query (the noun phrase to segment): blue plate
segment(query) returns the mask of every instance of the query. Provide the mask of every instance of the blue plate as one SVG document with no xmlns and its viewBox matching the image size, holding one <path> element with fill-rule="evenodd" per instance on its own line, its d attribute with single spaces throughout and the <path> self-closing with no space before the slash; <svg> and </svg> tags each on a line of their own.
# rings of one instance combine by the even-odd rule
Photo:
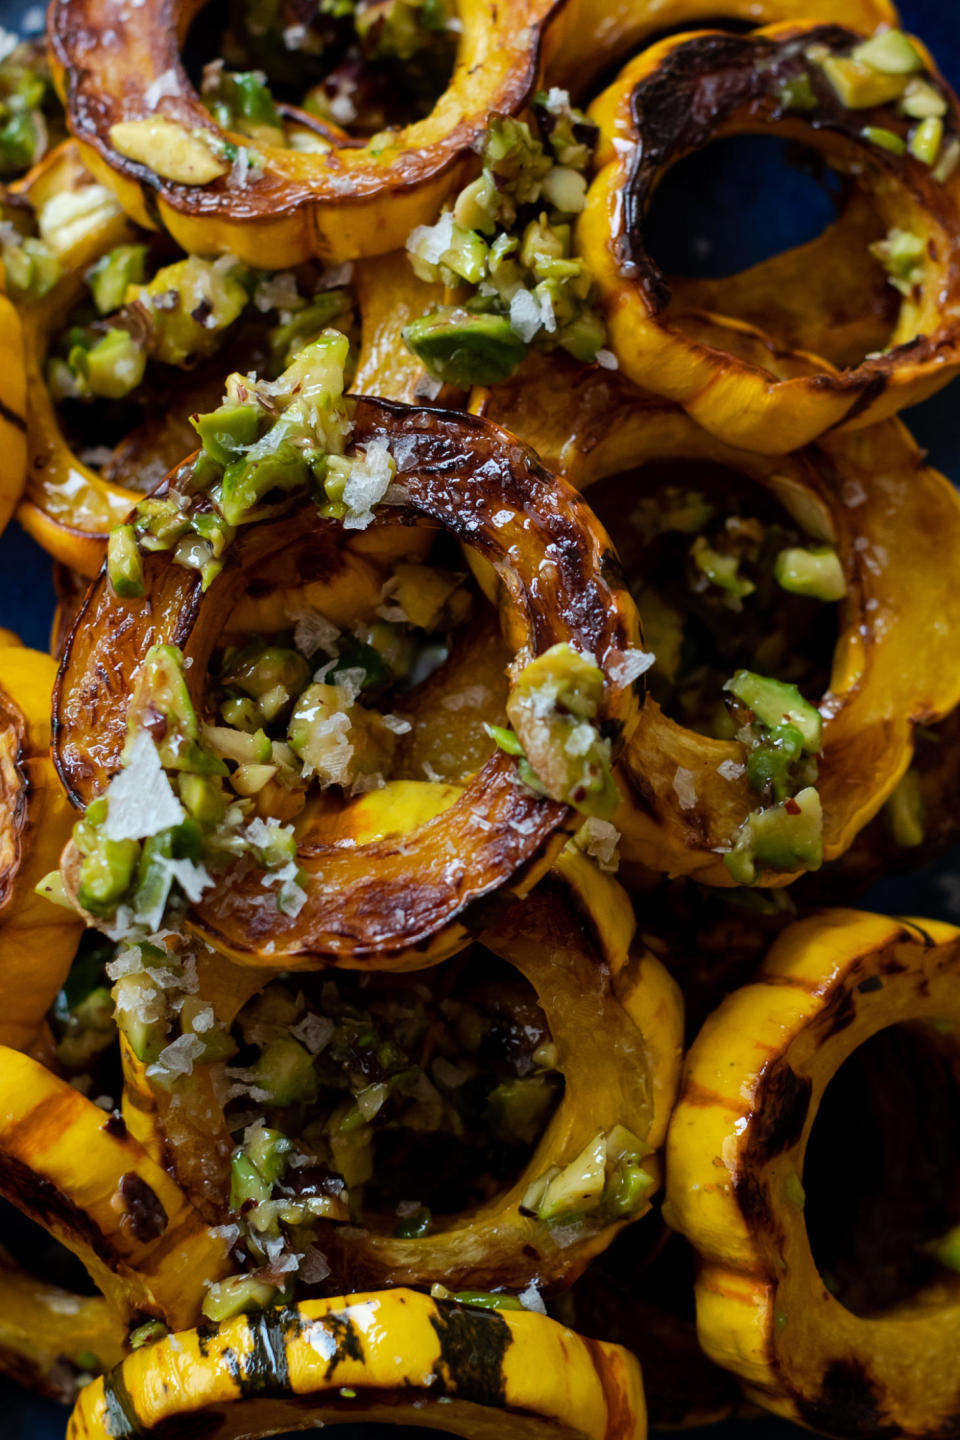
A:
<svg viewBox="0 0 960 1440">
<path fill-rule="evenodd" d="M 727 147 L 730 152 L 719 165 L 715 157 L 666 191 L 656 225 L 660 253 L 669 254 L 671 268 L 680 273 L 728 273 L 816 234 L 830 219 L 829 202 L 812 181 L 785 167 L 776 142 L 746 138 Z M 29 646 L 47 649 L 54 605 L 49 558 L 14 524 L 0 539 L 0 625 L 15 629 Z M 887 913 L 924 915 L 960 923 L 960 852 L 953 852 L 934 867 L 883 882 L 865 899 L 864 907 Z M 960 390 L 956 383 L 905 417 L 919 442 L 929 449 L 931 462 L 960 484 Z M 953 0 L 902 0 L 901 11 L 905 26 L 923 38 L 954 85 L 960 89 L 960 11 Z M 0 1432 L 8 1440 L 63 1440 L 66 1415 L 61 1408 L 0 1383 Z M 788 1440 L 805 1432 L 777 1420 L 726 1423 L 703 1432 L 717 1440 Z M 32 0 L 0 0 L 0 25 L 22 30 L 23 16 L 33 20 L 38 10 Z M 396 1440 L 396 1430 L 388 1426 L 338 1427 L 343 1440 Z M 831 0 L 824 0 L 824 17 L 831 18 Z M 412 1438 L 437 1432 L 406 1432 Z"/>
</svg>

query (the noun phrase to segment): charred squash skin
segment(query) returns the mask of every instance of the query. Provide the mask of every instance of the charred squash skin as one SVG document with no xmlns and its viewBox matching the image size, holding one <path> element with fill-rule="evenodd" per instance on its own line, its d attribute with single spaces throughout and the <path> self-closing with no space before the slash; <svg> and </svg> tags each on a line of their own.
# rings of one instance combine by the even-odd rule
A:
<svg viewBox="0 0 960 1440">
<path fill-rule="evenodd" d="M 369 1226 L 329 1227 L 322 1243 L 336 1283 L 347 1287 L 407 1284 L 427 1288 L 436 1282 L 456 1289 L 523 1291 L 533 1282 L 550 1291 L 569 1285 L 624 1226 L 648 1212 L 649 1200 L 628 1217 L 614 1219 L 597 1211 L 565 1223 L 559 1242 L 550 1224 L 525 1210 L 523 1201 L 532 1184 L 552 1166 L 567 1167 L 597 1136 L 623 1124 L 656 1153 L 663 1143 L 679 1080 L 683 1033 L 683 1004 L 678 988 L 661 963 L 641 946 L 633 946 L 634 919 L 626 891 L 581 855 L 565 852 L 549 877 L 478 938 L 485 947 L 507 961 L 532 984 L 558 1050 L 557 1067 L 566 1079 L 563 1097 L 522 1174 L 506 1191 L 467 1213 L 439 1218 L 427 1236 L 404 1240 Z M 170 1100 L 152 1086 L 143 1066 L 124 1045 L 125 1115 L 147 1151 L 162 1161 L 213 1225 L 224 1223 L 232 1142 L 207 1069 L 201 1065 L 174 1091 L 180 1134 L 172 1134 Z M 214 1005 L 218 1017 L 228 1024 L 258 981 Z M 368 811 L 386 807 L 388 787 L 367 797 Z M 643 1163 L 658 1183 L 660 1163 L 654 1152 Z M 211 998 L 201 958 L 199 995 Z M 209 1177 L 222 1161 L 219 1188 Z M 205 1164 L 197 1166 L 197 1147 L 204 1146 Z M 197 1126 L 193 1136 L 183 1128 L 185 1118 Z"/>
<path fill-rule="evenodd" d="M 110 1116 L 28 1056 L 0 1048 L 0 1193 L 79 1257 L 115 1312 L 128 1322 L 156 1316 L 175 1329 L 196 1323 L 207 1284 L 221 1277 L 229 1267 L 225 1241 L 211 1234 L 178 1187 L 129 1134 L 119 1118 Z"/>
<path fill-rule="evenodd" d="M 655 34 L 695 28 L 703 23 L 716 24 L 721 20 L 750 25 L 761 25 L 823 17 L 823 0 L 739 0 L 580 0 L 574 6 L 557 53 L 550 65 L 550 80 L 569 89 L 573 95 L 588 94 L 590 83 L 617 59 L 628 55 Z M 897 12 L 888 0 L 833 0 L 828 10 L 833 21 L 869 33 L 883 24 L 894 28 L 898 23 Z M 590 36 L 590 49 L 584 47 L 583 36 Z"/>
<path fill-rule="evenodd" d="M 213 1440 L 266 1435 L 284 1429 L 367 1420 L 423 1425 L 482 1440 L 504 1425 L 528 1440 L 559 1433 L 581 1440 L 645 1440 L 646 1420 L 639 1367 L 631 1355 L 617 1346 L 586 1340 L 541 1314 L 479 1311 L 402 1288 L 308 1302 L 169 1337 L 130 1356 L 119 1368 L 83 1391 L 68 1427 L 68 1440 L 100 1440 L 123 1433 L 135 1440 L 198 1425 Z"/>
<path fill-rule="evenodd" d="M 296 919 L 266 912 L 260 882 L 225 872 L 222 883 L 191 911 L 190 924 L 201 937 L 242 964 L 261 963 L 263 946 L 272 942 L 269 961 L 289 969 L 330 963 L 418 969 L 458 949 L 466 939 L 471 904 L 504 888 L 524 894 L 548 868 L 573 823 L 573 811 L 517 785 L 514 761 L 498 752 L 469 783 L 457 803 L 399 842 L 387 839 L 347 851 L 308 835 L 300 842 L 298 863 L 310 878 L 307 900 Z M 617 680 L 618 666 L 640 637 L 635 607 L 622 587 L 607 537 L 576 495 L 546 473 L 530 453 L 485 421 L 364 399 L 355 403 L 353 443 L 383 440 L 396 451 L 398 481 L 410 494 L 410 506 L 381 509 L 368 533 L 423 517 L 432 518 L 492 563 L 502 580 L 501 617 L 507 644 L 522 663 L 563 640 L 593 655 L 605 673 L 604 704 L 597 723 L 618 751 L 636 720 L 635 685 Z M 202 596 L 199 577 L 157 554 L 146 559 L 147 602 L 122 603 L 112 592 L 104 570 L 90 589 L 63 659 L 55 696 L 55 758 L 61 778 L 74 804 L 86 804 L 102 790 L 119 764 L 126 733 L 127 702 L 141 659 L 152 643 L 176 643 L 193 662 L 189 675 L 198 690 L 224 617 L 244 588 L 246 574 L 256 563 L 291 546 L 290 555 L 311 553 L 313 562 L 337 552 L 343 532 L 310 504 L 273 521 L 249 525 L 238 537 L 224 572 Z"/>
<path fill-rule="evenodd" d="M 770 454 L 791 452 L 835 427 L 858 429 L 885 419 L 940 389 L 960 369 L 960 272 L 956 253 L 958 179 L 955 173 L 941 183 L 928 165 L 907 153 L 900 157 L 863 137 L 863 127 L 892 132 L 906 146 L 906 127 L 892 103 L 858 111 L 845 108 L 818 66 L 801 58 L 811 43 L 844 54 L 863 37 L 849 28 L 813 23 L 775 25 L 742 37 L 708 31 L 663 41 L 629 63 L 615 83 L 594 104 L 590 113 L 601 129 L 597 174 L 578 228 L 578 243 L 595 276 L 605 304 L 612 343 L 627 376 L 682 404 L 696 421 L 728 443 Z M 745 363 L 720 335 L 707 345 L 669 311 L 670 289 L 644 247 L 644 215 L 658 179 L 671 164 L 715 139 L 734 134 L 770 132 L 811 146 L 841 168 L 861 167 L 857 181 L 868 191 L 887 229 L 900 226 L 927 241 L 927 256 L 913 294 L 901 307 L 889 351 L 838 374 L 826 365 L 785 381 L 773 371 Z M 775 86 L 802 70 L 810 82 L 817 107 L 801 117 L 782 108 Z M 927 77 L 947 102 L 945 135 L 960 133 L 960 110 L 927 51 L 916 42 Z"/>
<path fill-rule="evenodd" d="M 58 780 L 49 752 L 50 738 L 49 699 L 57 668 L 49 656 L 25 648 L 6 631 L 0 638 L 0 852 L 0 1044 L 27 1050 L 38 1036 L 47 1011 L 68 972 L 83 928 L 67 910 L 49 905 L 33 888 L 56 866 L 58 856 L 69 835 L 73 816 Z"/>
<path fill-rule="evenodd" d="M 357 141 L 333 128 L 329 153 L 311 154 L 257 145 L 265 164 L 238 182 L 224 163 L 222 176 L 204 185 L 181 184 L 164 178 L 160 154 L 153 169 L 124 157 L 110 143 L 114 123 L 150 117 L 159 108 L 146 100 L 151 86 L 164 76 L 159 114 L 189 134 L 198 129 L 218 146 L 229 140 L 243 147 L 245 139 L 220 130 L 190 84 L 180 61 L 180 44 L 201 5 L 194 0 L 168 5 L 152 0 L 120 17 L 108 0 L 60 0 L 51 11 L 48 30 L 53 71 L 73 132 L 82 138 L 83 159 L 99 178 L 114 188 L 126 212 L 146 229 L 166 229 L 188 253 L 232 253 L 248 264 L 283 269 L 314 257 L 341 261 L 401 248 L 414 225 L 432 222 L 444 201 L 468 179 L 473 147 L 493 112 L 517 113 L 532 94 L 540 73 L 541 51 L 563 9 L 558 0 L 517 0 L 516 5 L 495 7 L 467 0 L 459 7 L 463 32 L 452 82 L 429 117 L 374 141 Z"/>
<path fill-rule="evenodd" d="M 911 761 L 914 725 L 949 715 L 960 699 L 946 634 L 934 636 L 929 615 L 960 616 L 947 576 L 924 561 L 932 525 L 947 553 L 960 544 L 960 505 L 951 484 L 930 468 L 899 421 L 830 436 L 796 454 L 771 459 L 725 444 L 694 424 L 681 408 L 636 389 L 620 376 L 595 369 L 546 367 L 528 361 L 520 375 L 477 399 L 484 413 L 521 437 L 590 498 L 591 483 L 648 462 L 672 458 L 719 463 L 767 488 L 787 509 L 812 518 L 837 545 L 847 573 L 848 595 L 842 604 L 829 693 L 824 705 L 824 740 L 818 785 L 824 808 L 824 859 L 841 856 L 888 797 Z M 719 852 L 757 801 L 745 777 L 727 781 L 716 769 L 725 760 L 743 758 L 738 743 L 705 738 L 670 719 L 648 695 L 619 771 L 630 791 L 616 818 L 623 859 L 656 871 L 690 876 L 705 884 L 725 886 L 732 882 Z M 744 329 L 736 340 L 745 355 L 769 355 L 783 375 L 802 374 L 806 361 L 777 352 Z M 694 774 L 698 803 L 682 810 L 672 783 L 679 767 Z M 801 873 L 765 870 L 760 884 L 788 885 Z M 716 334 L 711 321 L 698 321 L 704 335 Z"/>
<path fill-rule="evenodd" d="M 29 1275 L 0 1250 L 0 1372 L 18 1384 L 68 1405 L 76 1399 L 81 1377 L 94 1357 L 98 1368 L 108 1370 L 120 1363 L 124 1353 L 124 1329 L 103 1298 L 76 1295 Z"/>
<path fill-rule="evenodd" d="M 960 999 L 957 964 L 960 930 L 935 921 L 903 921 L 838 909 L 823 912 L 789 927 L 772 947 L 755 982 L 733 993 L 706 1023 L 689 1053 L 682 1090 L 668 1138 L 669 1218 L 699 1252 L 697 1305 L 700 1342 L 710 1357 L 742 1378 L 748 1397 L 778 1413 L 836 1436 L 950 1434 L 957 1424 L 956 1288 L 947 1280 L 892 1308 L 863 1318 L 839 1303 L 822 1281 L 812 1256 L 799 1184 L 810 1133 L 827 1085 L 850 1054 L 882 1029 L 907 1023 L 955 1026 Z"/>
</svg>

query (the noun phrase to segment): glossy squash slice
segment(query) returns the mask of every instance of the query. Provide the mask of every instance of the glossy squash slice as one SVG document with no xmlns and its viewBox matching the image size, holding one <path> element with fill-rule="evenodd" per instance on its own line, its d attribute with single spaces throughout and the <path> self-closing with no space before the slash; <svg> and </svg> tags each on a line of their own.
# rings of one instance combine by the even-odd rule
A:
<svg viewBox="0 0 960 1440">
<path fill-rule="evenodd" d="M 960 1199 L 957 1115 L 960 1096 L 958 930 L 939 922 L 897 920 L 840 909 L 820 912 L 789 927 L 773 945 L 755 981 L 732 994 L 707 1021 L 690 1052 L 668 1142 L 668 1217 L 698 1250 L 697 1315 L 701 1344 L 712 1359 L 741 1377 L 749 1399 L 835 1437 L 940 1434 L 957 1424 L 958 1360 L 954 1342 L 959 1305 L 957 1247 Z"/>
<path fill-rule="evenodd" d="M 231 377 L 231 403 L 197 421 L 206 442 L 111 540 L 111 558 L 85 600 L 63 659 L 55 703 L 57 768 L 74 803 L 95 806 L 64 862 L 68 889 L 86 911 L 113 925 L 135 897 L 146 932 L 158 925 L 173 876 L 186 883 L 191 928 L 240 963 L 303 968 L 331 963 L 420 968 L 463 945 L 470 906 L 502 889 L 522 894 L 545 872 L 580 812 L 610 813 L 618 800 L 609 769 L 638 715 L 635 679 L 642 669 L 636 611 L 611 562 L 609 541 L 575 493 L 546 473 L 524 449 L 486 421 L 367 400 L 334 401 L 347 340 L 331 331 L 299 354 L 281 381 L 258 388 L 243 376 Z M 511 663 L 506 726 L 486 731 L 490 753 L 457 796 L 441 784 L 387 838 L 357 844 L 337 834 L 337 816 L 388 778 L 399 740 L 413 728 L 403 716 L 397 668 L 410 675 L 409 628 L 433 634 L 461 623 L 470 606 L 456 572 L 409 562 L 374 570 L 372 594 L 341 583 L 354 530 L 373 555 L 417 554 L 423 536 L 461 542 L 492 565 L 498 577 L 498 610 Z M 295 645 L 218 650 L 215 688 L 208 686 L 208 663 L 240 605 L 252 606 L 249 632 L 261 632 L 285 577 L 290 590 L 317 576 L 308 612 L 285 613 Z M 160 840 L 152 815 L 111 799 L 117 784 L 135 797 L 149 770 L 171 832 Z M 314 674 L 305 656 L 331 656 Z M 377 694 L 386 694 L 394 709 L 374 710 Z"/>
<path fill-rule="evenodd" d="M 172 1173 L 213 1225 L 236 1227 L 235 1253 L 248 1255 L 246 1271 L 227 1281 L 206 1311 L 215 1319 L 234 1293 L 269 1300 L 271 1289 L 322 1283 L 324 1290 L 398 1283 L 476 1291 L 555 1290 L 569 1284 L 622 1227 L 646 1213 L 660 1179 L 657 1156 L 674 1098 L 682 1046 L 682 1002 L 661 962 L 631 944 L 633 919 L 625 891 L 577 852 L 565 854 L 554 873 L 448 965 L 421 974 L 302 978 L 299 994 L 276 980 L 243 1004 L 253 985 L 212 998 L 205 959 L 199 958 L 200 987 L 179 1025 L 155 1038 L 124 1017 L 125 1115 L 132 1134 Z M 251 1058 L 245 1068 L 229 1068 L 229 1092 L 214 1064 L 226 1046 Z M 212 1009 L 219 1029 L 192 1030 L 195 1006 Z M 198 1058 L 185 1075 L 179 1062 L 188 1045 Z"/>
<path fill-rule="evenodd" d="M 208 1231 L 178 1187 L 128 1134 L 119 1116 L 110 1116 L 68 1084 L 26 1055 L 4 1048 L 0 1052 L 0 1193 L 80 1258 L 115 1313 L 127 1321 L 157 1317 L 173 1328 L 196 1323 L 206 1287 L 223 1274 L 229 1263 L 224 1239 Z"/>
<path fill-rule="evenodd" d="M 810 22 L 770 26 L 745 37 L 710 31 L 665 40 L 630 62 L 616 82 L 592 105 L 591 116 L 602 128 L 597 174 L 578 228 L 578 241 L 604 299 L 613 347 L 628 377 L 682 404 L 697 421 L 728 443 L 775 455 L 794 450 L 837 426 L 862 429 L 940 389 L 957 371 L 960 298 L 956 282 L 957 195 L 960 182 L 960 112 L 955 98 L 920 43 L 895 30 L 868 38 L 847 27 Z M 809 146 L 866 191 L 887 233 L 862 260 L 866 268 L 880 262 L 903 299 L 887 348 L 840 372 L 817 365 L 807 375 L 784 378 L 773 368 L 747 363 L 720 331 L 709 344 L 670 307 L 670 288 L 645 247 L 645 215 L 658 180 L 672 164 L 715 139 L 742 133 L 773 133 Z"/>
<path fill-rule="evenodd" d="M 928 618 L 953 614 L 950 568 L 925 562 L 931 525 L 947 549 L 960 542 L 960 509 L 952 486 L 922 463 L 922 456 L 898 421 L 834 436 L 788 456 L 769 458 L 728 446 L 693 423 L 681 408 L 634 389 L 620 375 L 597 369 L 547 369 L 529 362 L 519 376 L 476 398 L 484 413 L 521 437 L 580 488 L 619 548 L 656 662 L 648 675 L 648 695 L 620 769 L 626 800 L 615 818 L 624 859 L 661 872 L 690 875 L 703 883 L 781 885 L 843 853 L 894 790 L 910 762 L 915 727 L 949 715 L 959 700 L 946 625 L 939 634 Z M 773 725 L 809 723 L 817 774 L 799 759 L 803 743 L 793 737 L 797 769 L 787 786 L 760 751 L 780 743 L 755 728 L 765 713 Z M 803 829 L 796 806 L 810 809 L 812 848 L 768 845 L 764 833 L 780 806 Z M 774 355 L 759 339 L 743 334 L 737 340 L 746 355 Z M 777 352 L 782 373 L 803 374 L 805 361 Z M 715 336 L 716 326 L 701 317 L 700 334 Z M 738 864 L 755 840 L 751 863 Z"/>
<path fill-rule="evenodd" d="M 314 1301 L 231 1320 L 216 1327 L 173 1335 L 141 1350 L 83 1392 L 68 1426 L 68 1440 L 97 1440 L 119 1434 L 201 1433 L 224 1440 L 341 1423 L 373 1421 L 431 1427 L 480 1440 L 503 1426 L 529 1438 L 564 1433 L 581 1440 L 644 1440 L 646 1425 L 640 1370 L 632 1356 L 617 1346 L 588 1341 L 543 1315 L 482 1310 L 401 1288 Z"/>
<path fill-rule="evenodd" d="M 540 66 L 541 46 L 560 7 L 556 0 L 521 0 L 498 8 L 468 0 L 459 5 L 460 40 L 452 80 L 429 115 L 407 126 L 354 140 L 336 125 L 320 127 L 319 140 L 310 150 L 278 147 L 220 127 L 189 82 L 179 50 L 199 6 L 194 0 L 170 7 L 153 0 L 118 15 L 107 0 L 63 0 L 51 10 L 49 31 L 54 74 L 73 132 L 82 138 L 84 161 L 115 190 L 126 211 L 144 228 L 164 228 L 188 251 L 207 255 L 228 252 L 251 264 L 277 270 L 314 258 L 344 260 L 398 249 L 416 224 L 433 220 L 442 203 L 467 178 L 474 143 L 493 112 L 516 113 L 533 93 Z M 315 132 L 308 116 L 294 115 Z"/>
<path fill-rule="evenodd" d="M 616 60 L 629 55 L 653 36 L 727 22 L 736 26 L 761 25 L 823 17 L 823 0 L 738 0 L 579 0 L 573 6 L 555 55 L 551 58 L 548 77 L 553 84 L 566 86 L 578 98 L 589 92 L 589 85 Z M 897 12 L 889 0 L 832 0 L 829 10 L 831 20 L 868 34 L 880 26 L 897 26 Z M 590 36 L 590 49 L 584 46 L 584 36 Z"/>
<path fill-rule="evenodd" d="M 25 648 L 7 631 L 0 633 L 0 803 L 3 815 L 0 872 L 0 1044 L 27 1050 L 38 1036 L 47 1010 L 64 979 L 77 946 L 82 928 L 69 908 L 55 907 L 35 893 L 35 887 L 53 870 L 71 829 L 72 817 L 50 757 L 50 696 L 57 668 L 49 656 Z"/>
</svg>

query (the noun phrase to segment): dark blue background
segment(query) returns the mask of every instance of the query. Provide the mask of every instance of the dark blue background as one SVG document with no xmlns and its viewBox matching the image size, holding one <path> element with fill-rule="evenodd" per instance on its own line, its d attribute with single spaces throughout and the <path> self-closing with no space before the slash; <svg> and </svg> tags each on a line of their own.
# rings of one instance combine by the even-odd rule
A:
<svg viewBox="0 0 960 1440">
<path fill-rule="evenodd" d="M 734 144 L 721 165 L 715 157 L 685 173 L 682 184 L 663 192 L 656 233 L 669 244 L 669 267 L 680 273 L 727 273 L 816 234 L 830 219 L 830 204 L 812 181 L 783 166 L 781 151 L 772 143 L 748 139 Z M 54 603 L 50 562 L 44 553 L 13 524 L 0 539 L 0 625 L 16 629 L 27 644 L 46 649 Z M 954 855 L 918 874 L 888 881 L 868 898 L 868 907 L 887 912 L 921 914 L 960 922 L 960 856 Z M 907 415 L 907 421 L 938 467 L 960 483 L 960 384 L 956 383 Z M 926 40 L 947 77 L 960 88 L 960 13 L 955 0 L 902 0 L 903 24 Z M 61 1409 L 0 1384 L 0 1435 L 11 1440 L 62 1440 L 67 1413 Z M 788 1440 L 799 1431 L 782 1422 L 774 1420 L 717 1426 L 708 1433 L 717 1440 Z M 34 0 L 0 0 L 0 22 L 13 30 L 34 4 Z M 356 1436 L 364 1428 L 364 1440 L 392 1439 L 394 1432 L 386 1427 L 355 1427 Z M 824 0 L 825 18 L 832 18 L 832 0 Z"/>
</svg>

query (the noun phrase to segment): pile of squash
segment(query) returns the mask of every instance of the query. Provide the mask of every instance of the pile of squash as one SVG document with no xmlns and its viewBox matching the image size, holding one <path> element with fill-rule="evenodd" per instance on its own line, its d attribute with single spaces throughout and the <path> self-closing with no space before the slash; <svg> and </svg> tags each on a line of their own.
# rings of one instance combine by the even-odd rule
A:
<svg viewBox="0 0 960 1440">
<path fill-rule="evenodd" d="M 960 1411 L 960 929 L 848 908 L 881 876 L 941 856 L 960 836 L 960 498 L 897 418 L 960 372 L 960 101 L 887 0 L 239 0 L 51 0 L 44 43 L 20 44 L 0 64 L 0 527 L 16 522 L 49 553 L 58 602 L 48 655 L 0 633 L 0 1374 L 69 1405 L 68 1439 L 258 1436 L 366 1420 L 488 1435 L 620 1440 L 769 1411 L 839 1440 L 956 1435 Z M 837 218 L 819 238 L 722 280 L 669 276 L 650 250 L 648 215 L 662 177 L 716 140 L 778 135 L 840 178 Z"/>
</svg>

